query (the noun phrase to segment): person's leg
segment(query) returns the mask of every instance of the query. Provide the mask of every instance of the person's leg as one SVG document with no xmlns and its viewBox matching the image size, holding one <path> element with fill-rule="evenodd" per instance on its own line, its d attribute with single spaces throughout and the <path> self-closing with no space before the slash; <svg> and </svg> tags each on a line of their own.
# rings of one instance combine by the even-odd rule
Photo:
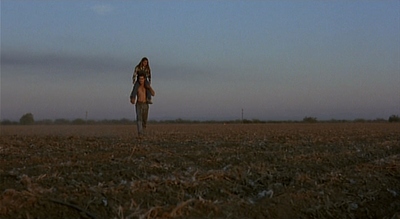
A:
<svg viewBox="0 0 400 219">
<path fill-rule="evenodd" d="M 137 129 L 139 137 L 143 132 L 143 115 L 142 104 L 138 103 L 136 105 L 137 124 Z"/>
<path fill-rule="evenodd" d="M 148 117 L 149 105 L 147 104 L 143 104 L 143 109 L 142 114 L 143 112 L 142 116 L 143 114 L 143 120 L 142 122 L 143 130 L 145 130 L 147 126 Z"/>
</svg>

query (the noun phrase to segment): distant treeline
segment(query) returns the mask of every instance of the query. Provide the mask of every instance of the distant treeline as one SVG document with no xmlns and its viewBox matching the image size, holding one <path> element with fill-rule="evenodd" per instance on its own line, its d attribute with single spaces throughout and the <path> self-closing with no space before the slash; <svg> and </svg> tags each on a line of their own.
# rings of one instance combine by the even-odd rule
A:
<svg viewBox="0 0 400 219">
<path fill-rule="evenodd" d="M 203 121 L 197 120 L 191 120 L 183 119 L 179 118 L 174 120 L 150 120 L 149 123 L 156 124 L 189 124 L 212 123 L 218 123 L 233 124 L 244 123 L 248 124 L 271 123 L 353 123 L 382 122 L 380 123 L 389 122 L 400 122 L 400 117 L 397 115 L 392 115 L 387 119 L 379 118 L 372 120 L 362 119 L 362 118 L 351 120 L 339 120 L 335 119 L 327 120 L 319 120 L 315 117 L 304 117 L 303 120 L 298 121 L 296 120 L 264 120 L 254 119 L 250 120 L 246 119 L 228 120 L 223 121 L 215 120 L 207 120 Z M 28 113 L 23 115 L 19 121 L 2 120 L 0 125 L 105 125 L 109 124 L 124 125 L 132 125 L 137 122 L 134 120 L 130 120 L 125 118 L 117 120 L 116 119 L 110 120 L 85 120 L 80 118 L 72 120 L 64 119 L 58 119 L 52 120 L 48 119 L 35 121 L 32 113 Z"/>
</svg>

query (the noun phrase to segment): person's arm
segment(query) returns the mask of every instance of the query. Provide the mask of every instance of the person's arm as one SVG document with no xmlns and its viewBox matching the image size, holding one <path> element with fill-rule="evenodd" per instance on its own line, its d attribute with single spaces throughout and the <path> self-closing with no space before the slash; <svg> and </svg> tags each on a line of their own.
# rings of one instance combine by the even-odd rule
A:
<svg viewBox="0 0 400 219">
<path fill-rule="evenodd" d="M 137 86 L 135 83 L 134 85 L 130 95 L 130 102 L 133 104 L 135 104 L 135 102 L 137 94 Z"/>
<path fill-rule="evenodd" d="M 139 68 L 135 67 L 132 79 L 134 85 L 136 81 L 137 79 L 138 73 L 138 69 Z"/>
<path fill-rule="evenodd" d="M 150 83 L 145 83 L 145 88 L 149 90 L 151 95 L 151 96 L 155 96 L 155 92 L 151 86 L 150 87 Z"/>
<path fill-rule="evenodd" d="M 155 96 L 155 92 L 152 88 L 151 86 L 150 88 L 150 92 L 152 96 Z"/>
</svg>

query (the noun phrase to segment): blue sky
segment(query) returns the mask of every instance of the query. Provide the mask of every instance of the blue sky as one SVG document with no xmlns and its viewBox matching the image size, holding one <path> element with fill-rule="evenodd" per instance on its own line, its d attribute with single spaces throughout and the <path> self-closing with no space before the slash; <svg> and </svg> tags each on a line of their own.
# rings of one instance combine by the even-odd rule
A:
<svg viewBox="0 0 400 219">
<path fill-rule="evenodd" d="M 150 111 L 150 119 L 228 120 L 241 118 L 242 108 L 246 119 L 275 120 L 301 120 L 306 116 L 316 117 L 320 120 L 335 119 L 363 119 L 387 118 L 391 115 L 400 113 L 400 1 L 220 1 L 195 0 L 169 1 L 154 0 L 146 1 L 29 1 L 1 0 L 1 119 L 18 120 L 25 113 L 33 113 L 35 120 L 64 118 L 68 119 L 85 118 L 97 120 L 108 119 L 135 118 L 134 108 L 129 102 L 129 96 L 132 86 L 131 78 L 133 69 L 144 56 L 148 57 L 152 71 L 152 85 L 156 92 Z"/>
</svg>

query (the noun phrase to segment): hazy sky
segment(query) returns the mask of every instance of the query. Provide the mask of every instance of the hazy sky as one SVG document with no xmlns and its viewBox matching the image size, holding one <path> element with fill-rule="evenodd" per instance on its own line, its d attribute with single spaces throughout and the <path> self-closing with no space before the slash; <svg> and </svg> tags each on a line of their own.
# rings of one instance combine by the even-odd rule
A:
<svg viewBox="0 0 400 219">
<path fill-rule="evenodd" d="M 156 92 L 149 117 L 156 120 L 171 119 L 215 120 L 240 119 L 243 108 L 244 119 L 277 120 L 301 120 L 306 116 L 316 117 L 320 120 L 331 119 L 366 119 L 387 118 L 393 114 L 400 114 L 400 1 L 256 1 L 240 0 L 122 1 L 45 1 L 35 0 L 29 1 L 1 0 L 1 119 L 18 120 L 25 113 L 33 113 L 35 120 L 64 118 L 69 119 L 84 118 L 87 111 L 89 120 L 135 118 L 135 111 L 129 100 L 133 69 L 144 56 L 148 57 L 152 71 L 152 85 Z"/>
</svg>

